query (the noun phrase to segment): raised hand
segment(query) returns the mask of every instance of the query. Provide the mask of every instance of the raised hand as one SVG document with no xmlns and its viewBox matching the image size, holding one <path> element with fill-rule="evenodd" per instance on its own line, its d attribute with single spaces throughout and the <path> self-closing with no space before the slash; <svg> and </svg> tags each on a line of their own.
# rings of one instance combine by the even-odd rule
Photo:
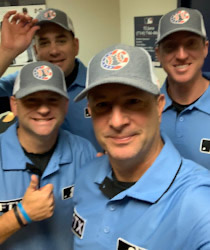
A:
<svg viewBox="0 0 210 250">
<path fill-rule="evenodd" d="M 35 24 L 38 20 L 31 17 L 27 15 L 22 14 L 15 11 L 8 11 L 4 16 L 2 23 L 1 36 L 1 45 L 5 50 L 9 50 L 13 55 L 15 57 L 24 51 L 30 44 L 36 31 L 40 28 L 39 26 L 35 26 Z"/>
<path fill-rule="evenodd" d="M 35 221 L 39 221 L 48 218 L 52 216 L 54 211 L 54 203 L 53 186 L 52 184 L 48 184 L 42 187 L 43 188 L 38 188 L 39 184 L 39 180 L 37 176 L 36 175 L 32 175 L 30 184 L 26 191 L 22 201 L 22 204 L 26 212 L 31 219 L 31 220 Z"/>
</svg>

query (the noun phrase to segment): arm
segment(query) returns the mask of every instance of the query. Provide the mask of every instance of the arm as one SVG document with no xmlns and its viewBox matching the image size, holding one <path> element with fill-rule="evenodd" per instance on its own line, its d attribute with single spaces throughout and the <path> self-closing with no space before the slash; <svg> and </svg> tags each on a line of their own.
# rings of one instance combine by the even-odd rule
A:
<svg viewBox="0 0 210 250">
<path fill-rule="evenodd" d="M 38 176 L 32 175 L 30 184 L 25 193 L 22 201 L 22 205 L 24 209 L 32 221 L 40 221 L 48 218 L 53 215 L 54 207 L 53 184 L 48 184 L 40 189 L 37 189 L 38 185 Z M 0 216 L 0 244 L 2 243 L 13 234 L 21 228 L 20 224 L 18 222 L 14 213 L 14 210 L 11 210 Z M 19 209 L 18 208 L 18 213 L 22 221 L 26 226 L 27 222 L 24 218 Z"/>
<path fill-rule="evenodd" d="M 30 17 L 23 14 L 17 13 L 15 12 L 17 11 L 8 11 L 5 15 L 2 22 L 1 34 L 0 57 L 0 76 L 2 76 L 5 71 L 9 66 L 13 60 L 14 59 L 26 49 L 30 44 L 36 31 L 41 27 L 37 26 L 33 26 L 37 21 L 37 19 L 33 19 Z"/>
</svg>

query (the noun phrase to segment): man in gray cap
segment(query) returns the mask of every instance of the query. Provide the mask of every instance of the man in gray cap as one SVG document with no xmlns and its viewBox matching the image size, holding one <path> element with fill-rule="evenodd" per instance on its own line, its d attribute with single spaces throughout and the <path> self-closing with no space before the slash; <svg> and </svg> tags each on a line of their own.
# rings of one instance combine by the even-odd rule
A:
<svg viewBox="0 0 210 250">
<path fill-rule="evenodd" d="M 72 241 L 71 224 L 71 220 L 73 212 L 73 205 L 72 201 L 75 177 L 81 166 L 91 159 L 96 156 L 96 151 L 89 141 L 60 128 L 66 114 L 68 107 L 68 95 L 64 75 L 60 68 L 53 64 L 43 61 L 28 64 L 21 69 L 16 79 L 11 100 L 11 110 L 19 120 L 0 135 L 0 239 L 1 249 L 8 250 L 30 250 L 45 249 L 56 250 L 60 249 L 64 250 L 71 249 Z"/>
<path fill-rule="evenodd" d="M 163 68 L 166 72 L 168 76 L 160 91 L 166 95 L 166 104 L 164 108 L 163 113 L 161 128 L 170 138 L 180 153 L 186 158 L 193 160 L 209 169 L 210 169 L 210 134 L 209 130 L 210 122 L 210 89 L 209 84 L 210 74 L 202 74 L 202 68 L 205 59 L 208 53 L 208 47 L 209 43 L 207 40 L 205 27 L 202 15 L 197 9 L 179 8 L 166 14 L 160 19 L 158 32 L 156 52 L 159 60 Z"/>
<path fill-rule="evenodd" d="M 193 250 L 200 249 L 210 249 L 210 174 L 208 170 L 193 162 L 182 158 L 169 139 L 164 134 L 160 134 L 160 128 L 161 115 L 165 102 L 164 95 L 160 94 L 157 80 L 153 72 L 151 59 L 148 53 L 142 48 L 123 45 L 119 44 L 108 48 L 97 54 L 89 63 L 86 89 L 74 99 L 78 101 L 87 96 L 89 111 L 92 117 L 96 136 L 102 147 L 106 150 L 107 154 L 90 162 L 81 171 L 75 183 L 75 190 L 73 199 L 75 206 L 72 225 L 72 229 L 74 233 L 74 250 L 83 250 L 98 249 L 102 250 L 129 249 L 172 250 L 189 249 Z"/>
<path fill-rule="evenodd" d="M 91 141 L 99 152 L 100 148 L 96 140 L 93 130 L 91 118 L 86 111 L 87 101 L 84 99 L 81 103 L 77 104 L 73 102 L 74 97 L 85 88 L 86 72 L 86 68 L 80 60 L 76 57 L 79 51 L 79 40 L 75 36 L 75 32 L 73 24 L 70 18 L 63 11 L 53 8 L 49 8 L 42 11 L 33 19 L 30 17 L 14 11 L 10 11 L 4 16 L 2 28 L 2 41 L 0 47 L 0 77 L 3 74 L 14 58 L 25 50 L 30 44 L 34 36 L 34 49 L 37 60 L 41 60 L 48 61 L 58 66 L 64 71 L 69 99 L 69 108 L 62 127 L 67 130 L 73 133 L 81 136 Z M 16 73 L 0 78 L 0 96 L 7 96 L 12 94 L 12 90 L 17 72 Z"/>
</svg>

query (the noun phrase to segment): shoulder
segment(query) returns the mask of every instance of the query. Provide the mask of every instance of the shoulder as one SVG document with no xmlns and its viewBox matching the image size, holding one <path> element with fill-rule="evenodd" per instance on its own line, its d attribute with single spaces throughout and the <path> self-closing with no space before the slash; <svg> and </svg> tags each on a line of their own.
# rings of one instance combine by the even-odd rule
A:
<svg viewBox="0 0 210 250">
<path fill-rule="evenodd" d="M 16 71 L 16 72 L 9 74 L 0 78 L 0 81 L 6 81 L 10 82 L 13 81 L 14 82 L 19 72 L 20 71 Z"/>
</svg>

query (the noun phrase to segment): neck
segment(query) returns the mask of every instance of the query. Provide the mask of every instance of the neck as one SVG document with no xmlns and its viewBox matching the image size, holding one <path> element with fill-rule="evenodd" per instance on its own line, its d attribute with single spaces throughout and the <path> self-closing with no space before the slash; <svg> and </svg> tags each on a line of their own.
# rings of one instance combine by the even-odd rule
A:
<svg viewBox="0 0 210 250">
<path fill-rule="evenodd" d="M 44 136 L 35 136 L 31 134 L 28 134 L 24 133 L 18 128 L 17 132 L 19 141 L 22 147 L 29 153 L 38 154 L 42 154 L 49 151 L 55 144 L 58 136 L 58 132 L 56 135 Z"/>
<path fill-rule="evenodd" d="M 198 99 L 199 97 L 203 95 L 203 94 L 207 89 L 209 85 L 209 81 L 206 79 L 201 75 L 189 82 L 183 83 L 172 81 L 169 77 L 168 80 L 168 90 L 167 88 L 168 93 L 172 100 L 173 100 L 178 103 L 183 105 L 187 105 L 192 103 Z"/>
<path fill-rule="evenodd" d="M 163 146 L 163 142 L 161 138 L 160 140 L 154 147 L 154 143 L 149 153 L 142 152 L 141 155 L 136 156 L 135 158 L 124 160 L 119 160 L 111 158 L 110 159 L 110 163 L 111 165 L 117 180 L 119 181 L 126 182 L 136 182 L 140 179 L 153 163 L 159 154 Z"/>
</svg>

